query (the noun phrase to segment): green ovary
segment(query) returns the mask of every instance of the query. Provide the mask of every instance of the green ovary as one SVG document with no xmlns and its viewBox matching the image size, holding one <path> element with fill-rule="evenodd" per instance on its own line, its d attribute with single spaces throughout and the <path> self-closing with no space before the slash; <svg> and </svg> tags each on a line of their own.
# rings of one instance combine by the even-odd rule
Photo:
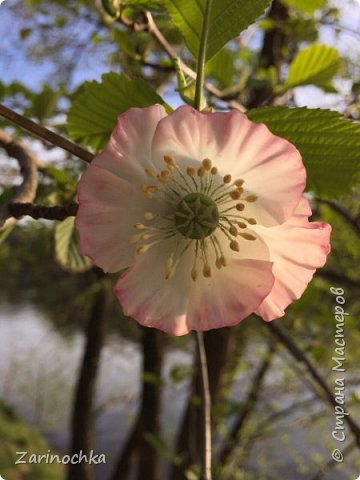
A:
<svg viewBox="0 0 360 480">
<path fill-rule="evenodd" d="M 203 239 L 210 235 L 218 227 L 219 219 L 219 213 L 217 205 L 209 196 L 201 193 L 191 193 L 182 198 L 182 199 L 177 206 L 174 213 L 175 225 L 177 231 L 187 238 L 198 240 Z"/>
</svg>

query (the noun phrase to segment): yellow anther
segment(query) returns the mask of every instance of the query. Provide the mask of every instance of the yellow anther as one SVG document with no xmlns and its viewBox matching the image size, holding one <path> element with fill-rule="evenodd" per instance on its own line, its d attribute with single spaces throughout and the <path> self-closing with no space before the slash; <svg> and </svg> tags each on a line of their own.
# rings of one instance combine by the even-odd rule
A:
<svg viewBox="0 0 360 480">
<path fill-rule="evenodd" d="M 249 233 L 240 233 L 239 235 L 245 239 L 248 240 L 256 240 L 256 236 L 253 235 Z"/>
<path fill-rule="evenodd" d="M 238 231 L 236 227 L 233 225 L 231 225 L 229 229 L 230 234 L 236 237 L 238 235 Z"/>
<path fill-rule="evenodd" d="M 241 193 L 238 188 L 237 190 L 235 190 L 231 192 L 230 191 L 230 195 L 233 200 L 237 200 L 240 199 L 242 191 Z"/>
<path fill-rule="evenodd" d="M 154 214 L 151 212 L 145 212 L 144 215 L 145 220 L 152 220 L 154 218 Z"/>
<path fill-rule="evenodd" d="M 206 278 L 210 278 L 212 275 L 212 271 L 211 267 L 207 264 L 205 264 L 203 268 L 203 276 Z"/>
<path fill-rule="evenodd" d="M 226 259 L 222 254 L 220 258 L 223 268 L 224 267 L 228 266 L 227 265 Z"/>
<path fill-rule="evenodd" d="M 249 196 L 245 197 L 245 201 L 250 202 L 250 203 L 254 202 L 258 199 L 257 195 L 253 194 L 250 194 L 252 195 L 247 195 Z"/>
<path fill-rule="evenodd" d="M 136 251 L 137 254 L 139 255 L 144 253 L 149 250 L 152 246 L 152 244 L 147 244 L 149 245 L 144 245 L 139 247 Z"/>
<path fill-rule="evenodd" d="M 157 175 L 158 180 L 163 183 L 167 181 L 169 177 L 170 173 L 168 170 L 162 170 L 161 173 Z"/>
<path fill-rule="evenodd" d="M 196 172 L 194 168 L 192 167 L 187 167 L 186 171 L 188 176 L 192 176 L 191 177 L 195 175 Z"/>
<path fill-rule="evenodd" d="M 175 160 L 175 158 L 171 156 L 167 155 L 165 155 L 164 158 L 165 163 L 171 167 L 174 167 L 176 163 Z"/>
<path fill-rule="evenodd" d="M 206 171 L 204 167 L 200 167 L 199 169 L 198 167 L 197 173 L 199 177 L 204 177 L 206 173 Z"/>
<path fill-rule="evenodd" d="M 257 223 L 256 219 L 252 218 L 248 218 L 247 220 L 249 224 L 253 225 L 257 224 Z"/>
<path fill-rule="evenodd" d="M 141 230 L 141 229 L 145 229 L 147 228 L 144 224 L 140 223 L 136 223 L 132 226 L 136 229 Z"/>
<path fill-rule="evenodd" d="M 245 207 L 245 205 L 241 203 L 239 203 L 236 205 L 236 209 L 239 211 L 243 211 Z"/>
<path fill-rule="evenodd" d="M 143 238 L 143 234 L 135 234 L 137 235 L 133 235 L 129 240 L 129 243 L 132 244 L 136 243 L 142 240 Z"/>
<path fill-rule="evenodd" d="M 237 222 L 237 225 L 241 228 L 247 228 L 247 225 L 243 222 Z"/>
<path fill-rule="evenodd" d="M 234 251 L 239 252 L 239 245 L 237 241 L 233 240 L 230 243 L 230 249 L 232 249 Z"/>
<path fill-rule="evenodd" d="M 202 162 L 202 164 L 205 169 L 205 170 L 210 171 L 211 171 L 212 167 L 212 163 L 210 159 L 209 158 L 205 158 Z"/>
<path fill-rule="evenodd" d="M 150 198 L 152 198 L 154 193 L 157 191 L 157 187 L 154 185 L 142 185 L 142 190 L 144 194 Z"/>
<path fill-rule="evenodd" d="M 171 278 L 174 275 L 176 267 L 173 260 L 173 255 L 171 255 L 168 259 L 166 263 L 165 279 L 167 280 Z"/>
<path fill-rule="evenodd" d="M 155 172 L 151 169 L 150 168 L 146 168 L 145 171 L 148 176 L 152 178 L 156 178 Z"/>
<path fill-rule="evenodd" d="M 212 167 L 211 169 L 211 173 L 212 175 L 216 175 L 218 172 L 218 171 L 217 167 Z"/>
<path fill-rule="evenodd" d="M 234 184 L 238 187 L 242 187 L 243 183 L 244 185 L 244 180 L 242 179 L 238 179 L 236 180 L 235 180 Z"/>
<path fill-rule="evenodd" d="M 197 269 L 194 267 L 191 272 L 191 277 L 194 282 L 197 280 L 198 274 Z"/>
<path fill-rule="evenodd" d="M 230 174 L 228 174 L 223 177 L 223 181 L 225 184 L 229 184 L 231 182 L 232 178 Z"/>
</svg>

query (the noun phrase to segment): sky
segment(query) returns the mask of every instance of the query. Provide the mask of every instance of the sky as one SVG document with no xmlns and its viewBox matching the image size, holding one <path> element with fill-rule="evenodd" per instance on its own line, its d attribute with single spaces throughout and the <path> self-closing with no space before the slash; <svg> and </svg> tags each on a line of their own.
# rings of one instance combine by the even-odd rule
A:
<svg viewBox="0 0 360 480">
<path fill-rule="evenodd" d="M 43 83 L 47 82 L 51 84 L 55 82 L 53 68 L 49 62 L 36 62 L 31 59 L 27 58 L 18 32 L 20 23 L 15 6 L 15 0 L 5 0 L 0 7 L 0 81 L 6 84 L 19 80 L 33 90 L 40 90 Z M 341 42 L 336 36 L 331 27 L 321 26 L 319 43 L 323 43 L 336 46 L 341 53 L 345 53 L 360 63 L 360 0 L 332 0 L 331 4 L 335 6 L 341 6 L 342 12 L 341 18 L 339 23 L 343 26 L 359 32 L 359 34 L 343 31 L 341 35 Z M 340 96 L 332 94 L 327 94 L 313 87 L 301 87 L 296 90 L 296 101 L 299 106 L 306 105 L 310 107 L 335 108 L 341 108 L 339 101 Z M 74 87 L 80 84 L 85 80 L 99 80 L 102 74 L 110 68 L 100 61 L 92 61 L 89 51 L 85 47 L 81 53 L 72 83 Z M 335 84 L 342 93 L 348 93 L 351 82 L 342 81 Z M 82 33 L 81 29 L 74 33 L 80 37 Z M 176 99 L 172 97 L 172 105 Z"/>
</svg>

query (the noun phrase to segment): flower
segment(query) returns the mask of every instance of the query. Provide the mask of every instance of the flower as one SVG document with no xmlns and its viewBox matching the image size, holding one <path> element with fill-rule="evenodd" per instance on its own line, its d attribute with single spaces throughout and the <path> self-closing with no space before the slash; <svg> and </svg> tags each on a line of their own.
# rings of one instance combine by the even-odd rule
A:
<svg viewBox="0 0 360 480">
<path fill-rule="evenodd" d="M 324 223 L 307 221 L 312 209 L 303 194 L 306 175 L 300 154 L 292 144 L 272 134 L 265 125 L 252 123 L 239 111 L 220 113 L 199 112 L 188 106 L 182 106 L 168 116 L 160 104 L 141 109 L 135 107 L 120 115 L 108 145 L 93 161 L 80 180 L 78 188 L 79 207 L 76 224 L 80 239 L 80 250 L 106 272 L 115 272 L 130 267 L 119 279 L 114 289 L 126 315 L 133 317 L 144 326 L 155 327 L 175 335 L 183 335 L 192 330 L 205 330 L 233 325 L 255 312 L 267 321 L 280 317 L 291 302 L 301 296 L 316 269 L 324 264 L 329 250 L 330 226 Z"/>
</svg>

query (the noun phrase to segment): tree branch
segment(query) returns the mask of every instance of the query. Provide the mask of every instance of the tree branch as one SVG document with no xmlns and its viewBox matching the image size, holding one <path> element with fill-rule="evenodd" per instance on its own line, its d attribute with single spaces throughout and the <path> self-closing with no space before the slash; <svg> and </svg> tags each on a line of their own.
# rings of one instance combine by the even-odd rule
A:
<svg viewBox="0 0 360 480">
<path fill-rule="evenodd" d="M 15 196 L 12 200 L 20 204 L 23 202 L 31 202 L 35 199 L 38 183 L 38 175 L 37 160 L 21 142 L 13 139 L 1 129 L 0 131 L 0 146 L 4 148 L 7 154 L 18 161 L 20 168 L 20 172 L 23 178 L 21 185 L 17 189 Z M 0 211 L 0 229 L 9 227 L 11 224 L 15 223 L 15 220 L 11 218 L 13 216 L 9 208 L 9 204 L 5 204 Z"/>
<path fill-rule="evenodd" d="M 334 396 L 326 382 L 320 374 L 307 356 L 286 333 L 284 330 L 273 322 L 265 323 L 265 325 L 270 331 L 283 345 L 296 360 L 304 364 L 310 376 L 323 393 L 324 394 L 324 398 L 330 405 L 334 407 L 338 405 Z M 358 447 L 360 447 L 360 425 L 357 424 L 350 415 L 345 416 L 344 420 L 348 425 L 355 438 L 355 441 Z"/>
<path fill-rule="evenodd" d="M 356 218 L 352 216 L 350 212 L 342 205 L 338 202 L 330 200 L 326 200 L 317 198 L 316 201 L 321 204 L 327 205 L 328 206 L 335 212 L 343 218 L 353 229 L 357 235 L 360 235 L 360 218 Z"/>
<path fill-rule="evenodd" d="M 256 372 L 253 378 L 249 392 L 245 401 L 244 406 L 230 432 L 225 442 L 219 455 L 219 460 L 220 464 L 224 465 L 233 451 L 238 442 L 242 430 L 245 423 L 253 411 L 257 403 L 265 377 L 271 365 L 272 358 L 275 351 L 275 342 L 271 340 L 269 347 Z"/>
<path fill-rule="evenodd" d="M 48 142 L 61 148 L 64 150 L 89 163 L 90 163 L 95 155 L 73 143 L 67 139 L 47 129 L 4 106 L 0 104 L 0 115 L 13 123 Z"/>
<path fill-rule="evenodd" d="M 26 215 L 36 219 L 59 220 L 63 220 L 70 216 L 75 216 L 77 212 L 78 206 L 77 202 L 72 202 L 67 205 L 63 206 L 50 206 L 40 205 L 29 203 L 10 203 L 6 206 L 8 211 L 11 216 L 17 219 L 22 217 Z"/>
</svg>

